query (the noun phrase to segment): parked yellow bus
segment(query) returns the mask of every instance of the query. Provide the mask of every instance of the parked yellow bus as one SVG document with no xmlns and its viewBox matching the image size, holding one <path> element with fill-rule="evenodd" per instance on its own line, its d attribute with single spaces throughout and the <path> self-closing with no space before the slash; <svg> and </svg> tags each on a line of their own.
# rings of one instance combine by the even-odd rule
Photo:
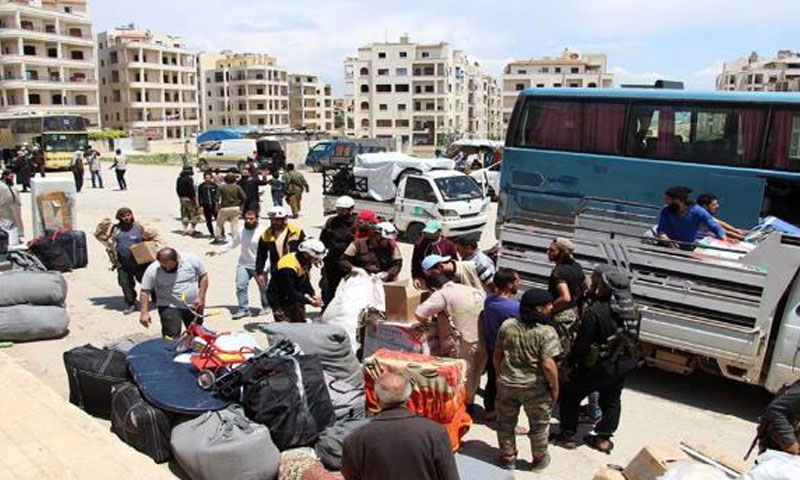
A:
<svg viewBox="0 0 800 480">
<path fill-rule="evenodd" d="M 31 115 L 0 118 L 0 147 L 3 151 L 3 158 L 7 160 L 13 157 L 19 147 L 25 145 L 32 148 L 36 148 L 44 157 L 46 170 L 68 169 L 71 158 L 76 150 L 84 150 L 88 147 L 87 120 L 77 115 Z"/>
</svg>

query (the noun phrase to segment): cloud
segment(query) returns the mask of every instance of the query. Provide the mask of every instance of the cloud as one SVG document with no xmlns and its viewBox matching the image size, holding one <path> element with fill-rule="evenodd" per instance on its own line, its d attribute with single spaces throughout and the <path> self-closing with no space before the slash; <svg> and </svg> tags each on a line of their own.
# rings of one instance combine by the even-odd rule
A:
<svg viewBox="0 0 800 480">
<path fill-rule="evenodd" d="M 280 33 L 301 30 L 303 31 L 320 29 L 322 27 L 316 22 L 307 18 L 291 16 L 280 16 L 265 20 L 258 21 L 248 20 L 234 25 L 231 29 L 234 33 L 245 34 Z"/>
</svg>

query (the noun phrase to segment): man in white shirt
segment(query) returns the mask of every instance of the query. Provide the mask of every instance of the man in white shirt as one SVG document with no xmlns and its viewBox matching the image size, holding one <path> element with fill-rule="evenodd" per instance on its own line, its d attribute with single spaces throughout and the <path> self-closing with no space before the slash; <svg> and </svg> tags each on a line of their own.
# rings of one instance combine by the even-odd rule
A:
<svg viewBox="0 0 800 480">
<path fill-rule="evenodd" d="M 241 245 L 240 254 L 236 269 L 236 291 L 239 308 L 232 316 L 234 320 L 250 315 L 248 292 L 249 283 L 255 277 L 256 269 L 256 258 L 259 240 L 266 228 L 259 226 L 259 220 L 256 211 L 250 209 L 244 213 L 244 224 L 238 237 L 234 236 L 216 252 L 208 252 L 207 255 L 211 256 L 223 254 Z M 266 285 L 261 285 L 256 282 L 259 290 L 261 305 L 261 310 L 257 315 L 265 315 L 269 308 L 266 293 Z"/>
</svg>

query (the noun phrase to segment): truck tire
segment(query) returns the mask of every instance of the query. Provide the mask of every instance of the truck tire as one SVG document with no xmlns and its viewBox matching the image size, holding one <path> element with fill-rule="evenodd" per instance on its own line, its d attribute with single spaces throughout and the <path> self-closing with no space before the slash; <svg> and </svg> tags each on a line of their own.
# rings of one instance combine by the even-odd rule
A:
<svg viewBox="0 0 800 480">
<path fill-rule="evenodd" d="M 424 224 L 420 223 L 411 223 L 407 228 L 403 234 L 403 238 L 409 243 L 415 243 L 420 240 L 424 228 Z"/>
<path fill-rule="evenodd" d="M 197 168 L 202 171 L 204 171 L 208 170 L 208 162 L 205 160 L 199 160 L 197 164 Z"/>
</svg>

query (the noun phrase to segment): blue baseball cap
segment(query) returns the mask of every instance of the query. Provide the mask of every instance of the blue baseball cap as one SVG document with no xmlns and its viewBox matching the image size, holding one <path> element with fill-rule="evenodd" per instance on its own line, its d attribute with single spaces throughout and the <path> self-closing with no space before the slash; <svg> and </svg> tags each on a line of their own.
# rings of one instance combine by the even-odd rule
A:
<svg viewBox="0 0 800 480">
<path fill-rule="evenodd" d="M 442 256 L 433 254 L 425 257 L 421 264 L 422 268 L 426 271 L 432 269 L 437 265 L 441 263 L 447 262 L 451 260 L 451 256 Z"/>
</svg>

